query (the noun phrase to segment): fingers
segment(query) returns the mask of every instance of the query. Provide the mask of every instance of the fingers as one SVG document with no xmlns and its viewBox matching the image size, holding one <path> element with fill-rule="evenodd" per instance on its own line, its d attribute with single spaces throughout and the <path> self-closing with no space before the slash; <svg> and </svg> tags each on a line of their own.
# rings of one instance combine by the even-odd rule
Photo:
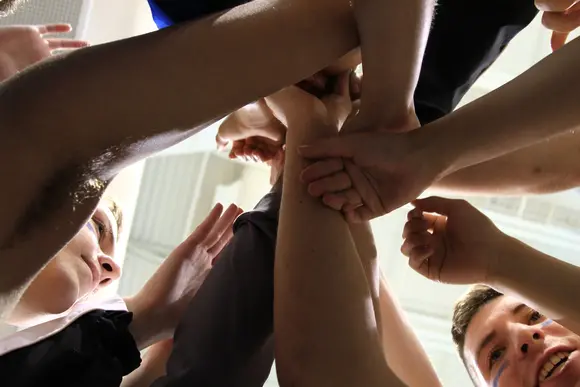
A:
<svg viewBox="0 0 580 387">
<path fill-rule="evenodd" d="M 466 206 L 471 207 L 469 203 L 464 200 L 450 199 L 433 196 L 423 199 L 418 199 L 412 202 L 412 205 L 423 212 L 427 212 L 436 213 L 443 215 L 449 216 L 452 212 L 460 210 L 463 206 L 464 210 Z"/>
<path fill-rule="evenodd" d="M 308 185 L 308 192 L 311 196 L 318 197 L 322 197 L 325 193 L 332 192 L 343 191 L 351 187 L 351 181 L 349 176 L 344 172 L 340 172 L 313 182 Z"/>
<path fill-rule="evenodd" d="M 86 47 L 90 45 L 88 42 L 79 40 L 65 39 L 47 39 L 46 41 L 51 51 L 57 50 L 76 49 L 82 48 Z"/>
<path fill-rule="evenodd" d="M 412 234 L 419 233 L 427 233 L 431 230 L 433 225 L 431 223 L 428 219 L 419 219 L 415 218 L 407 221 L 404 227 L 402 237 L 406 238 Z"/>
<path fill-rule="evenodd" d="M 302 182 L 306 183 L 310 183 L 320 179 L 342 171 L 344 168 L 343 162 L 341 158 L 332 158 L 318 161 L 306 167 L 301 173 L 300 177 Z"/>
<path fill-rule="evenodd" d="M 300 146 L 298 149 L 299 154 L 303 157 L 309 159 L 320 159 L 336 157 L 340 157 L 353 158 L 355 149 L 352 136 L 337 137 L 333 136 L 325 139 L 322 139 L 312 144 Z"/>
<path fill-rule="evenodd" d="M 555 51 L 561 48 L 566 44 L 569 33 L 553 32 L 552 36 L 551 37 L 551 43 L 550 41 L 552 51 Z"/>
<path fill-rule="evenodd" d="M 243 209 L 234 206 L 237 210 L 230 225 L 226 229 L 215 244 L 208 251 L 209 255 L 214 258 L 212 261 L 212 267 L 216 258 L 221 252 L 224 248 L 230 241 L 233 237 L 234 234 L 233 229 L 233 224 L 238 217 L 243 213 Z"/>
<path fill-rule="evenodd" d="M 205 240 L 212 230 L 216 223 L 219 219 L 223 211 L 223 206 L 218 202 L 213 208 L 203 222 L 199 224 L 196 228 L 184 242 L 184 244 L 198 244 Z"/>
<path fill-rule="evenodd" d="M 423 248 L 418 251 L 422 250 L 432 252 L 433 248 L 434 241 L 434 237 L 431 233 L 427 232 L 420 232 L 418 233 L 412 233 L 407 236 L 402 244 L 401 249 L 402 254 L 410 258 L 411 258 L 411 254 L 414 249 Z"/>
<path fill-rule="evenodd" d="M 35 26 L 40 34 L 48 34 L 63 33 L 67 33 L 72 31 L 72 27 L 70 24 L 62 23 L 58 23 L 54 24 L 48 24 Z"/>
<path fill-rule="evenodd" d="M 567 12 L 545 12 L 542 17 L 542 24 L 547 28 L 554 31 L 564 33 L 568 33 L 574 31 L 580 24 L 580 9 L 575 11 Z"/>
<path fill-rule="evenodd" d="M 235 204 L 231 204 L 223 213 L 219 219 L 215 222 L 211 230 L 207 235 L 204 241 L 203 240 L 203 244 L 208 250 L 208 252 L 213 252 L 217 245 L 219 248 L 220 241 L 224 235 L 232 228 L 233 224 L 239 213 L 239 209 Z M 227 240 L 224 242 L 227 243 Z"/>
</svg>

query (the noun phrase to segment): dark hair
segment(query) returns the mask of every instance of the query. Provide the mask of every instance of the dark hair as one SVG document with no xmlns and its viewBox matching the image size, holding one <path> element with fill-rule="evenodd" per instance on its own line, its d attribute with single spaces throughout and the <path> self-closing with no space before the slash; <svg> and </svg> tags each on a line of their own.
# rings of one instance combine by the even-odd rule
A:
<svg viewBox="0 0 580 387">
<path fill-rule="evenodd" d="M 503 294 L 490 287 L 482 285 L 477 285 L 472 287 L 469 291 L 456 302 L 453 313 L 452 322 L 451 334 L 457 350 L 475 386 L 477 380 L 473 374 L 474 370 L 467 364 L 464 354 L 464 348 L 467 329 L 473 318 L 478 313 L 480 309 L 491 301 L 503 295 Z"/>
<path fill-rule="evenodd" d="M 0 0 L 0 16 L 4 16 L 9 14 L 15 10 L 17 6 L 24 2 L 24 0 Z"/>
</svg>

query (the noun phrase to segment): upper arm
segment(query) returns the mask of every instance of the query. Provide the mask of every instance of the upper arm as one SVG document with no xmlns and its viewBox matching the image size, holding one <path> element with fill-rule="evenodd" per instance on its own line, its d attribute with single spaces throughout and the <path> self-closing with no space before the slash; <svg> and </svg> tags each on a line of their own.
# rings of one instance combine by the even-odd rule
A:
<svg viewBox="0 0 580 387">
<path fill-rule="evenodd" d="M 81 168 L 74 166 L 67 167 L 59 162 L 59 156 L 51 154 L 50 143 L 45 146 L 33 139 L 27 140 L 11 133 L 9 126 L 3 125 L 0 129 L 0 175 L 2 179 L 0 194 L 0 316 L 5 315 L 18 299 L 29 283 L 49 261 L 77 232 L 90 216 L 96 207 L 105 184 L 92 188 L 87 184 L 86 177 Z"/>
</svg>

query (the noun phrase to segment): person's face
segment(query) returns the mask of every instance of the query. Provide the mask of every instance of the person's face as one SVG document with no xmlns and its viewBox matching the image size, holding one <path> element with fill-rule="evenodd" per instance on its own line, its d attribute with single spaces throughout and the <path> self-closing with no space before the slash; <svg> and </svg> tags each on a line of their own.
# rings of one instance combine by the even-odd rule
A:
<svg viewBox="0 0 580 387">
<path fill-rule="evenodd" d="M 508 296 L 501 296 L 485 305 L 474 317 L 467 330 L 464 351 L 466 364 L 480 380 L 479 384 L 496 387 L 569 387 L 580 386 L 580 337 L 559 324 L 552 321 L 515 299 Z"/>
<path fill-rule="evenodd" d="M 25 326 L 39 323 L 54 315 L 60 314 L 67 311 L 77 302 L 105 287 L 120 276 L 120 268 L 114 260 L 115 248 L 118 230 L 116 221 L 111 211 L 105 204 L 101 204 L 88 222 L 75 236 L 48 264 L 33 281 L 26 291 L 10 317 L 9 322 L 16 325 Z"/>
</svg>

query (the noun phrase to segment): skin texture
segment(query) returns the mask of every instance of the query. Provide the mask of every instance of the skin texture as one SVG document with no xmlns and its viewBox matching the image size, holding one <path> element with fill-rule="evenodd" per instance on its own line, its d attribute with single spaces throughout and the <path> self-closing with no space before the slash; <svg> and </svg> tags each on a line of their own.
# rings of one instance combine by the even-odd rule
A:
<svg viewBox="0 0 580 387">
<path fill-rule="evenodd" d="M 11 267 L 10 271 L 0 269 L 0 311 L 5 314 L 12 309 L 30 283 L 52 258 L 73 238 L 89 219 L 111 179 L 125 166 L 182 141 L 224 114 L 262 96 L 307 77 L 353 49 L 358 43 L 348 2 L 297 0 L 281 4 L 276 0 L 259 0 L 209 18 L 135 38 L 81 50 L 43 63 L 32 70 L 22 72 L 1 85 L 0 100 L 0 176 L 12 183 L 0 192 L 0 266 Z M 193 89 L 182 81 L 192 74 L 202 74 Z M 304 14 L 316 14 L 318 18 L 304 18 Z"/>
<path fill-rule="evenodd" d="M 553 376 L 539 384 L 542 387 L 580 386 L 580 337 L 561 325 L 548 319 L 522 303 L 517 298 L 502 296 L 486 304 L 474 317 L 467 330 L 464 353 L 467 366 L 479 382 L 480 386 L 517 387 L 535 387 L 538 383 L 538 372 L 546 360 L 543 356 L 555 352 L 564 351 L 572 353 L 561 373 L 555 372 Z M 484 339 L 493 331 L 493 338 L 489 341 Z M 522 351 L 522 345 L 527 345 L 527 351 Z M 480 346 L 484 340 L 486 345 Z"/>
<path fill-rule="evenodd" d="M 121 270 L 114 258 L 118 232 L 117 223 L 111 211 L 103 202 L 98 207 L 88 223 L 77 234 L 34 279 L 24 293 L 18 304 L 7 319 L 9 323 L 21 326 L 28 326 L 37 324 L 67 311 L 78 301 L 88 298 L 109 285 L 120 276 Z"/>
<path fill-rule="evenodd" d="M 503 233 L 484 215 L 464 200 L 453 200 L 435 197 L 414 201 L 416 209 L 410 212 L 404 231 L 403 254 L 409 257 L 409 265 L 420 274 L 434 281 L 453 284 L 486 284 L 506 294 L 518 297 L 557 321 L 571 331 L 580 334 L 578 305 L 577 299 L 580 270 L 577 266 L 572 265 L 543 253 Z"/>
<path fill-rule="evenodd" d="M 579 127 L 580 115 L 576 105 L 577 95 L 580 85 L 580 77 L 570 76 L 575 73 L 575 65 L 580 57 L 580 40 L 574 40 L 509 83 L 441 119 L 416 130 L 404 133 L 375 132 L 371 133 L 346 133 L 338 137 L 315 141 L 299 150 L 304 157 L 317 162 L 307 166 L 302 175 L 302 180 L 310 185 L 309 191 L 332 208 L 345 211 L 349 220 L 360 221 L 383 215 L 411 201 L 441 178 L 466 167 L 472 166 L 535 144 L 543 140 L 573 131 Z M 327 159 L 337 157 L 346 158 L 357 167 L 352 169 L 329 163 Z M 347 197 L 344 187 L 355 186 L 360 196 L 358 203 L 352 200 L 353 196 Z M 340 187 L 333 178 L 346 172 L 349 177 Z"/>
</svg>

